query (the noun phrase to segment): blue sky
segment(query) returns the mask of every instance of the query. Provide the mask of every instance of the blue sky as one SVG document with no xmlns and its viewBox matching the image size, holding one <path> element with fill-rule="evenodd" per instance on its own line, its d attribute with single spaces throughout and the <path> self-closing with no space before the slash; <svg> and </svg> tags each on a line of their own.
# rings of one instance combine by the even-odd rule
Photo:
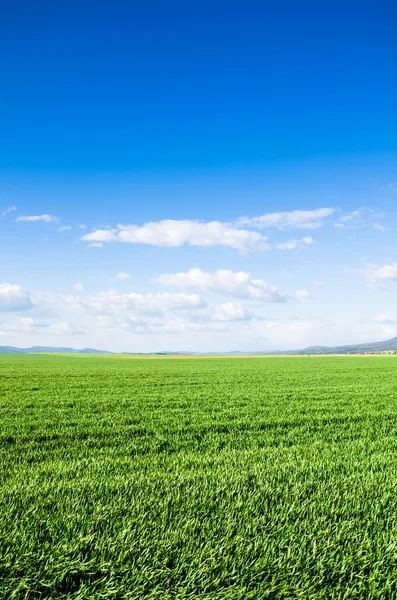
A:
<svg viewBox="0 0 397 600">
<path fill-rule="evenodd" d="M 397 145 L 396 8 L 390 3 L 285 3 L 279 7 L 257 2 L 226 2 L 69 3 L 7 1 L 0 27 L 0 44 L 2 53 L 0 171 L 0 345 L 53 345 L 88 346 L 119 351 L 195 350 L 199 351 L 262 350 L 385 339 L 397 334 L 397 258 L 394 241 L 397 222 Z"/>
</svg>

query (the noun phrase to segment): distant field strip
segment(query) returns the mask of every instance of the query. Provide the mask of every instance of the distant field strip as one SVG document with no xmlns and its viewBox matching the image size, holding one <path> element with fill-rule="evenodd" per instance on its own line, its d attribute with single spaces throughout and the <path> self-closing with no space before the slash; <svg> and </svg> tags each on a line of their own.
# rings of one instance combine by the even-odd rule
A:
<svg viewBox="0 0 397 600">
<path fill-rule="evenodd" d="M 350 599 L 397 599 L 397 356 L 285 357 L 188 357 L 159 357 L 42 355 L 0 355 L 0 598 L 141 599 L 173 600 Z"/>
</svg>

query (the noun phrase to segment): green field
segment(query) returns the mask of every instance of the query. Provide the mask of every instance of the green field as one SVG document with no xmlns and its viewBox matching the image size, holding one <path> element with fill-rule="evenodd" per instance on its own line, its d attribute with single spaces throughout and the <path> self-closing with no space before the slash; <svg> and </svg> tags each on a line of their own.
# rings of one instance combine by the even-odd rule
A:
<svg viewBox="0 0 397 600">
<path fill-rule="evenodd" d="M 149 599 L 270 599 L 397 598 L 397 357 L 171 358 L 148 359 L 106 356 L 1 355 L 0 360 L 1 451 L 0 528 L 0 598 Z"/>
</svg>

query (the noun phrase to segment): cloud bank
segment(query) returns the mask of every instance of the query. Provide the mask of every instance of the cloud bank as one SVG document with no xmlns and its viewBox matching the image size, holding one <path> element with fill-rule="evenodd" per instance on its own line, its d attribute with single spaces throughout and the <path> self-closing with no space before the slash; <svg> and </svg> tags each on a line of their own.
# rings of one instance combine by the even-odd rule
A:
<svg viewBox="0 0 397 600">
<path fill-rule="evenodd" d="M 20 286 L 4 283 L 0 285 L 0 312 L 8 312 L 30 310 L 33 305 L 29 293 Z"/>
<path fill-rule="evenodd" d="M 276 228 L 280 230 L 293 228 L 302 229 L 314 229 L 322 225 L 325 219 L 336 211 L 332 208 L 322 208 L 316 210 L 273 213 L 251 218 L 242 217 L 231 223 L 216 221 L 207 222 L 196 220 L 173 220 L 169 219 L 156 222 L 149 222 L 142 225 L 131 224 L 127 225 L 120 224 L 115 227 L 97 229 L 82 236 L 82 240 L 96 246 L 111 242 L 122 242 L 132 244 L 145 244 L 163 247 L 176 247 L 184 245 L 207 247 L 212 247 L 217 245 L 235 249 L 242 253 L 258 250 L 268 250 L 272 247 L 265 235 L 252 229 Z M 293 239 L 283 243 L 276 244 L 275 248 L 283 250 L 289 250 L 310 245 L 314 242 L 311 237 L 305 237 L 299 240 Z"/>
<path fill-rule="evenodd" d="M 286 296 L 275 287 L 259 279 L 252 279 L 250 272 L 234 272 L 230 270 L 218 270 L 213 273 L 205 272 L 198 268 L 194 268 L 185 273 L 164 274 L 155 280 L 163 285 L 185 289 L 193 289 L 203 291 L 216 293 L 237 298 L 243 298 L 268 302 L 286 302 Z"/>
</svg>

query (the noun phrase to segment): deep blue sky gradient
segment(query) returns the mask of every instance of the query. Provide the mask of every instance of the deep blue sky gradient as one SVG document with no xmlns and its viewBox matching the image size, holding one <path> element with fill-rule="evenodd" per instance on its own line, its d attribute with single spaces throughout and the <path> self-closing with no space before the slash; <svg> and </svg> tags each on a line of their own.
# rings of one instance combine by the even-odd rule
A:
<svg viewBox="0 0 397 600">
<path fill-rule="evenodd" d="M 0 281 L 30 290 L 74 294 L 73 284 L 82 282 L 88 296 L 113 287 L 121 291 L 142 293 L 164 291 L 154 280 L 163 273 L 186 272 L 194 266 L 210 273 L 220 268 L 248 272 L 288 293 L 303 287 L 314 296 L 307 304 L 290 303 L 262 306 L 261 319 L 250 324 L 260 337 L 238 338 L 243 329 L 198 339 L 191 334 L 163 337 L 128 334 L 110 346 L 118 350 L 200 349 L 252 349 L 299 346 L 305 343 L 341 343 L 388 336 L 393 326 L 397 336 L 396 283 L 388 280 L 384 293 L 365 288 L 366 264 L 389 265 L 396 263 L 397 195 L 397 4 L 392 2 L 295 2 L 151 1 L 143 2 L 39 1 L 2 0 L 0 24 Z M 80 238 L 94 229 L 172 219 L 232 222 L 242 216 L 294 210 L 313 210 L 323 207 L 335 207 L 335 213 L 319 230 L 265 230 L 274 250 L 245 254 L 222 246 L 185 246 L 173 247 L 112 243 L 93 249 Z M 87 329 L 84 345 L 107 348 L 112 338 L 77 313 L 68 314 L 59 307 L 59 317 Z M 314 237 L 311 247 L 289 251 L 275 250 L 274 245 L 306 235 Z M 6 331 L 3 342 L 24 345 L 38 342 L 36 333 L 12 335 Z M 15 221 L 19 215 L 56 215 L 55 223 Z M 338 229 L 338 219 L 359 209 L 361 218 Z M 285 325 L 267 339 L 266 317 Z M 374 329 L 374 316 L 386 314 L 387 328 Z M 121 270 L 132 274 L 130 281 L 114 279 Z M 207 302 L 238 302 L 242 299 L 218 297 Z M 299 340 L 293 324 L 303 322 Z M 1 212 L 12 205 L 18 208 L 2 217 Z M 318 279 L 327 283 L 324 288 L 312 287 Z M 73 345 L 68 337 L 58 343 Z M 44 343 L 56 343 L 49 334 Z"/>
<path fill-rule="evenodd" d="M 279 2 L 166 1 L 130 2 L 24 2 L 3 0 L 0 30 L 2 125 L 0 163 L 2 170 L 108 173 L 175 168 L 231 167 L 307 158 L 362 154 L 395 153 L 397 89 L 396 33 L 397 5 L 391 2 Z"/>
</svg>

